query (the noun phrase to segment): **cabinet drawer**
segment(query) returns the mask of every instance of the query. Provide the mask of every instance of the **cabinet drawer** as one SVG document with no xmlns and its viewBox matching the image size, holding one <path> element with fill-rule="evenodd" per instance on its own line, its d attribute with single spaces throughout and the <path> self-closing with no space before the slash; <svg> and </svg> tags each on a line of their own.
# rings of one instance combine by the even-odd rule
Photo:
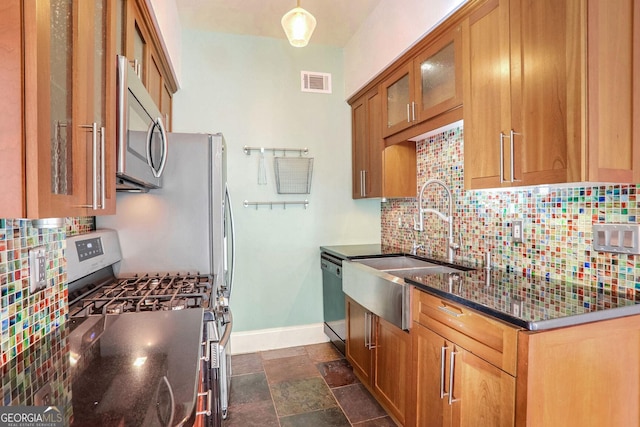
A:
<svg viewBox="0 0 640 427">
<path fill-rule="evenodd" d="M 512 375 L 516 376 L 517 337 L 519 328 L 508 325 L 464 306 L 419 290 L 414 287 L 412 296 L 413 304 L 413 320 L 466 349 L 499 368 Z"/>
</svg>

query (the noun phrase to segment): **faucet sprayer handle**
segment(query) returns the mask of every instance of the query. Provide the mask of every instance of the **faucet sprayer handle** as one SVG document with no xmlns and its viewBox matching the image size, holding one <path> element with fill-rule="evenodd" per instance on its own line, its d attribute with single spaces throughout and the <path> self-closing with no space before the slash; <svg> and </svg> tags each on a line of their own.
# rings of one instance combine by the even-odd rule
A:
<svg viewBox="0 0 640 427">
<path fill-rule="evenodd" d="M 413 219 L 414 225 L 413 227 L 414 231 L 420 231 L 420 232 L 424 231 L 423 224 L 419 222 L 419 221 L 414 214 Z"/>
<path fill-rule="evenodd" d="M 459 236 L 458 243 L 455 243 L 453 239 L 452 237 L 449 245 L 451 249 L 452 249 L 455 251 L 459 250 L 462 246 L 462 233 L 459 233 Z"/>
</svg>

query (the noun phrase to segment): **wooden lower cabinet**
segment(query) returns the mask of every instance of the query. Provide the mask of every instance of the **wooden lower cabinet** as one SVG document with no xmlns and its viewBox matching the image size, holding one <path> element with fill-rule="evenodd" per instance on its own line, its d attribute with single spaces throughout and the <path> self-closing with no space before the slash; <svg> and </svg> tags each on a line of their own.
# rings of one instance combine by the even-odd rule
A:
<svg viewBox="0 0 640 427">
<path fill-rule="evenodd" d="M 595 427 L 640 427 L 640 315 L 630 316 L 541 331 L 523 330 L 445 299 L 413 288 L 412 297 L 412 365 L 410 369 L 411 389 L 406 426 L 438 426 Z"/>
<path fill-rule="evenodd" d="M 640 315 L 636 315 L 552 330 L 537 332 L 522 331 L 519 340 L 517 383 L 518 395 L 516 409 L 516 426 L 640 427 Z"/>
<path fill-rule="evenodd" d="M 515 378 L 463 348 L 442 337 L 424 326 L 414 322 L 412 331 L 413 351 L 413 370 L 415 381 L 415 420 L 411 425 L 422 426 L 463 426 L 486 427 L 512 426 L 514 422 L 515 394 Z"/>
<path fill-rule="evenodd" d="M 410 390 L 409 374 L 411 362 L 411 343 L 410 334 L 370 312 L 350 298 L 346 296 L 347 339 L 346 350 L 347 359 L 351 364 L 354 371 L 363 383 L 394 419 L 402 425 L 406 425 L 406 412 Z"/>
<path fill-rule="evenodd" d="M 372 348 L 368 343 L 370 336 L 370 331 L 371 322 L 369 317 L 370 313 L 363 307 L 350 298 L 346 296 L 346 314 L 347 330 L 346 357 L 351 364 L 354 371 L 365 385 L 371 386 Z"/>
<path fill-rule="evenodd" d="M 409 392 L 409 385 L 408 374 L 410 370 L 411 358 L 411 341 L 408 333 L 376 316 L 376 324 L 375 335 L 373 388 L 375 395 L 379 397 L 382 403 L 401 424 L 406 424 L 406 411 Z"/>
</svg>

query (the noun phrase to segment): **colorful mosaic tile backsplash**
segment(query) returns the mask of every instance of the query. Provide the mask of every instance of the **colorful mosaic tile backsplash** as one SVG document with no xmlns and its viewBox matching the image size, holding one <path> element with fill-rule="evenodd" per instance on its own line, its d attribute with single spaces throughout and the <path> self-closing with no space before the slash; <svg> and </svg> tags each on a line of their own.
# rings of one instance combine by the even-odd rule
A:
<svg viewBox="0 0 640 427">
<path fill-rule="evenodd" d="M 47 229 L 36 229 L 31 226 L 31 221 L 23 219 L 0 219 L 0 320 L 1 328 L 0 343 L 1 347 L 0 366 L 4 365 L 25 351 L 64 323 L 68 312 L 67 299 L 66 266 L 64 257 L 65 237 L 69 235 L 85 233 L 95 228 L 94 217 L 67 218 L 65 228 Z M 29 249 L 44 245 L 46 249 L 46 272 L 47 288 L 32 295 L 29 291 Z"/>
<path fill-rule="evenodd" d="M 438 134 L 417 143 L 418 161 L 418 192 L 427 179 L 435 178 L 443 180 L 453 192 L 454 235 L 461 248 L 456 254 L 456 259 L 472 262 L 479 266 L 483 265 L 485 251 L 492 250 L 493 267 L 571 283 L 594 286 L 622 293 L 640 293 L 640 256 L 600 253 L 592 251 L 592 224 L 600 222 L 615 223 L 637 223 L 640 215 L 637 196 L 640 192 L 640 185 L 594 185 L 578 184 L 571 186 L 514 188 L 498 191 L 464 191 L 463 128 L 459 127 Z M 410 250 L 414 241 L 425 246 L 418 254 L 446 259 L 447 225 L 434 214 L 425 214 L 423 232 L 414 231 L 414 222 L 418 219 L 417 198 L 391 199 L 382 204 L 382 243 Z M 425 192 L 423 206 L 436 209 L 446 214 L 448 206 L 444 192 L 438 186 L 429 186 Z M 511 242 L 511 223 L 515 219 L 523 220 L 523 243 Z"/>
</svg>

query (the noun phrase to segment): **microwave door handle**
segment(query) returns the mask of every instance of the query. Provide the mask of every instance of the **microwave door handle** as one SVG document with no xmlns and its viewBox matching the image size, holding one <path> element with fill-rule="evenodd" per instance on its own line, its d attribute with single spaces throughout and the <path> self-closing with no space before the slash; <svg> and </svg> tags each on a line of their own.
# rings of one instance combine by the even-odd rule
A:
<svg viewBox="0 0 640 427">
<path fill-rule="evenodd" d="M 168 149 L 167 138 L 162 121 L 160 117 L 149 126 L 147 133 L 146 155 L 147 161 L 148 166 L 151 168 L 153 175 L 157 178 L 161 177 L 163 171 L 166 164 L 167 153 Z M 163 145 L 162 148 L 162 156 L 159 168 L 158 169 L 154 168 L 152 160 L 152 154 L 151 149 L 153 137 L 154 130 L 156 126 L 159 128 Z"/>
<path fill-rule="evenodd" d="M 161 163 L 159 168 L 157 177 L 161 176 L 163 172 L 165 167 L 168 154 L 168 140 L 166 131 L 161 117 L 157 117 L 157 123 L 161 133 L 163 143 L 163 147 Z"/>
</svg>

